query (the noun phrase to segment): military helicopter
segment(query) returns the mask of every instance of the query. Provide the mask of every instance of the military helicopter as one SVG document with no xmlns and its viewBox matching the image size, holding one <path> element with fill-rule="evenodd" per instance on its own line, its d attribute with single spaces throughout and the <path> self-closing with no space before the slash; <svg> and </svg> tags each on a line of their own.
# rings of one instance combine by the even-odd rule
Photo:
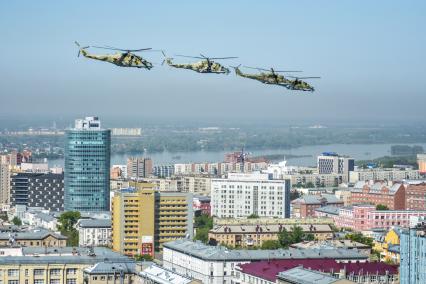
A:
<svg viewBox="0 0 426 284">
<path fill-rule="evenodd" d="M 201 53 L 200 56 L 195 56 L 177 55 L 175 56 L 190 58 L 203 59 L 197 62 L 191 63 L 181 64 L 173 63 L 173 58 L 167 58 L 163 51 L 163 55 L 165 56 L 165 62 L 170 66 L 176 68 L 180 68 L 192 70 L 199 73 L 206 73 L 225 74 L 229 74 L 230 70 L 218 63 L 213 61 L 219 59 L 233 59 L 238 57 L 220 57 L 214 58 L 205 56 Z"/>
<path fill-rule="evenodd" d="M 259 81 L 265 84 L 271 84 L 286 87 L 290 84 L 290 80 L 286 79 L 283 75 L 276 74 L 278 73 L 295 72 L 303 72 L 301 71 L 297 71 L 291 70 L 287 71 L 275 70 L 272 68 L 268 69 L 253 67 L 244 66 L 245 68 L 254 69 L 260 71 L 260 73 L 258 74 L 253 74 L 243 73 L 239 68 L 241 65 L 235 67 L 231 66 L 235 71 L 236 75 L 242 77 L 251 79 Z"/>
<path fill-rule="evenodd" d="M 78 57 L 80 56 L 80 53 L 87 58 L 103 61 L 111 63 L 121 67 L 129 67 L 144 68 L 149 70 L 153 67 L 152 63 L 133 53 L 133 52 L 137 52 L 151 50 L 151 48 L 136 49 L 132 50 L 128 49 L 121 49 L 109 46 L 92 46 L 92 47 L 96 48 L 112 50 L 119 51 L 123 52 L 118 52 L 114 54 L 98 55 L 90 54 L 85 50 L 90 47 L 90 46 L 82 47 L 80 45 L 76 40 L 75 43 L 79 48 Z"/>
<path fill-rule="evenodd" d="M 287 76 L 290 78 L 294 78 L 294 80 L 290 80 L 290 84 L 288 84 L 287 88 L 291 90 L 305 91 L 309 91 L 313 92 L 315 90 L 313 86 L 312 86 L 306 82 L 301 80 L 302 79 L 318 79 L 321 77 L 301 77 Z"/>
</svg>

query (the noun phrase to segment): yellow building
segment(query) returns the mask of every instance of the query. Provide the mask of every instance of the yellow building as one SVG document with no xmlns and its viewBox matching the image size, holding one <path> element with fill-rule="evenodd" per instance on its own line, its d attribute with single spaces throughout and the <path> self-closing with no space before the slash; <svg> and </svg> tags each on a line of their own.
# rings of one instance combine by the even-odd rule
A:
<svg viewBox="0 0 426 284">
<path fill-rule="evenodd" d="M 263 224 L 259 223 L 256 225 L 252 225 L 242 224 L 238 225 L 234 224 L 230 225 L 215 225 L 209 232 L 209 240 L 213 240 L 223 245 L 234 247 L 258 247 L 262 246 L 263 242 L 269 240 L 278 240 L 279 233 L 285 229 L 290 232 L 295 225 L 273 224 Z M 313 235 L 316 240 L 328 240 L 333 238 L 333 230 L 329 224 L 298 224 L 297 226 L 301 227 L 304 233 Z"/>
<path fill-rule="evenodd" d="M 0 283 L 19 284 L 52 284 L 56 283 L 77 284 L 84 283 L 83 270 L 107 259 L 112 263 L 134 263 L 134 261 L 117 253 L 112 252 L 110 249 L 97 247 L 91 251 L 86 248 L 68 248 L 24 248 L 24 255 L 16 256 L 8 256 L 0 257 Z"/>
<path fill-rule="evenodd" d="M 67 237 L 42 228 L 38 228 L 32 230 L 20 232 L 4 232 L 0 233 L 0 246 L 4 247 L 12 244 L 13 246 L 36 247 L 65 247 L 66 245 Z"/>
<path fill-rule="evenodd" d="M 401 228 L 391 228 L 385 235 L 378 239 L 374 241 L 374 245 L 373 250 L 380 252 L 380 260 L 390 262 L 396 263 L 400 263 L 400 255 L 399 251 L 400 245 L 400 238 Z"/>
<path fill-rule="evenodd" d="M 175 192 L 159 192 L 154 189 L 156 185 L 148 183 L 133 183 L 130 187 L 115 191 L 112 201 L 112 230 L 113 250 L 120 252 L 127 255 L 146 254 L 153 255 L 155 250 L 161 250 L 163 243 L 188 236 L 192 238 L 193 230 L 192 194 Z"/>
</svg>

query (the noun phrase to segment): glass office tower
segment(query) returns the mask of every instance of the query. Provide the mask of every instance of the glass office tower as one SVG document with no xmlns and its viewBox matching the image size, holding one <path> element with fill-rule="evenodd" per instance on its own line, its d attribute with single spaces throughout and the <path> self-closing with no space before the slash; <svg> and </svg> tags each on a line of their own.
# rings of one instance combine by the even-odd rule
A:
<svg viewBox="0 0 426 284">
<path fill-rule="evenodd" d="M 110 153 L 111 135 L 110 130 L 101 129 L 100 120 L 96 117 L 87 117 L 84 119 L 77 119 L 75 122 L 75 128 L 66 131 L 65 160 L 65 190 L 64 207 L 65 211 L 81 211 L 85 212 L 102 211 L 109 211 L 110 203 Z"/>
</svg>

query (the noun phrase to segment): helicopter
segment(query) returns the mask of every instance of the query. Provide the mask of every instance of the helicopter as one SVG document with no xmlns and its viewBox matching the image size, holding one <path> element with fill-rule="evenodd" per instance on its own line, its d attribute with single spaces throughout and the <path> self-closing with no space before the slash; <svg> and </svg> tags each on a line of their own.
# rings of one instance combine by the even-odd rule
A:
<svg viewBox="0 0 426 284">
<path fill-rule="evenodd" d="M 244 66 L 245 68 L 254 69 L 260 71 L 260 73 L 258 74 L 253 74 L 243 73 L 240 69 L 240 65 L 235 67 L 231 66 L 235 71 L 236 75 L 242 77 L 251 79 L 259 81 L 265 84 L 270 84 L 277 85 L 285 87 L 289 87 L 288 86 L 291 82 L 282 75 L 276 74 L 278 73 L 297 72 L 303 72 L 301 71 L 293 71 L 295 70 L 287 71 L 283 71 L 275 70 L 272 68 L 268 69 L 253 67 Z"/>
<path fill-rule="evenodd" d="M 167 58 L 163 52 L 165 58 L 165 62 L 170 66 L 176 68 L 180 68 L 192 70 L 199 73 L 206 73 L 225 74 L 229 74 L 230 70 L 218 63 L 213 61 L 219 59 L 233 59 L 238 57 L 221 57 L 213 58 L 205 56 L 201 53 L 200 56 L 195 56 L 177 55 L 175 56 L 190 58 L 203 59 L 197 62 L 191 63 L 181 64 L 173 63 L 173 58 Z"/>
<path fill-rule="evenodd" d="M 152 63 L 133 53 L 133 52 L 137 52 L 150 50 L 153 48 L 133 49 L 135 50 L 125 49 L 121 49 L 109 46 L 93 46 L 91 47 L 102 49 L 106 49 L 110 50 L 121 51 L 114 54 L 99 55 L 89 54 L 86 49 L 92 46 L 81 47 L 79 43 L 76 40 L 75 43 L 79 48 L 78 57 L 80 56 L 80 53 L 87 58 L 103 61 L 111 63 L 121 67 L 129 67 L 144 68 L 149 70 L 153 67 Z"/>
<path fill-rule="evenodd" d="M 288 84 L 287 88 L 291 90 L 305 91 L 309 91 L 313 92 L 315 90 L 313 86 L 312 86 L 306 82 L 301 80 L 302 79 L 318 79 L 321 77 L 301 77 L 287 76 L 290 78 L 294 78 L 294 80 L 290 80 L 290 84 Z"/>
</svg>

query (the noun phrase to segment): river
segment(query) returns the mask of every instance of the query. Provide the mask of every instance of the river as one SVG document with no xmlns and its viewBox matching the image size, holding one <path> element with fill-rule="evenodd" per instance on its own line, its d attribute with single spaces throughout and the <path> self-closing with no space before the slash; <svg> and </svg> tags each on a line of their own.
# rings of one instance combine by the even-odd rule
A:
<svg viewBox="0 0 426 284">
<path fill-rule="evenodd" d="M 347 155 L 352 157 L 356 160 L 366 160 L 380 157 L 390 155 L 391 146 L 396 144 L 331 144 L 329 145 L 320 145 L 304 146 L 291 149 L 282 149 L 246 150 L 253 156 L 257 156 L 275 154 L 310 155 L 310 157 L 303 157 L 288 159 L 288 165 L 303 166 L 316 166 L 316 157 L 323 152 L 335 152 L 342 155 Z M 223 161 L 225 153 L 230 151 L 196 151 L 194 152 L 167 152 L 149 153 L 145 156 L 151 157 L 155 165 L 196 162 L 216 162 Z M 115 154 L 111 156 L 111 165 L 120 164 L 126 164 L 127 157 L 132 156 L 126 154 Z M 64 162 L 63 159 L 53 159 L 49 161 L 49 166 L 63 166 Z M 426 149 L 426 143 L 418 143 L 414 144 L 405 144 L 411 146 L 418 145 Z M 131 154 L 134 156 L 142 156 L 143 152 L 138 154 Z"/>
</svg>

